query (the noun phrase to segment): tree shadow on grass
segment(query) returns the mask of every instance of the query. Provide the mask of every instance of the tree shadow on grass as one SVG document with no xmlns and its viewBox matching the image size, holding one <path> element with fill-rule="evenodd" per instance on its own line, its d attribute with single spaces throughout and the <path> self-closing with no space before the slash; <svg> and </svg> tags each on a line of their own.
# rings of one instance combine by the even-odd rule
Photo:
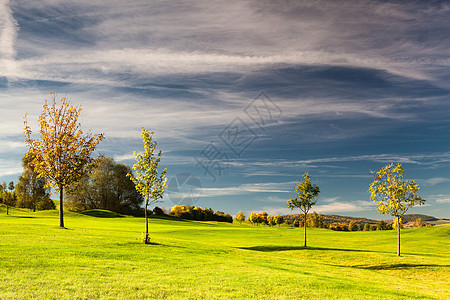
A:
<svg viewBox="0 0 450 300">
<path fill-rule="evenodd" d="M 264 246 L 242 247 L 237 247 L 237 248 L 245 250 L 257 251 L 262 252 L 275 252 L 282 251 L 303 250 L 320 250 L 325 251 L 329 250 L 336 251 L 341 251 L 362 252 L 370 252 L 366 250 L 350 249 L 333 248 L 321 247 L 315 247 L 293 246 L 275 246 L 269 245 L 271 246 Z"/>
<path fill-rule="evenodd" d="M 19 218 L 35 218 L 37 217 L 29 216 L 12 216 L 10 217 Z"/>
<path fill-rule="evenodd" d="M 374 270 L 399 270 L 412 269 L 419 268 L 438 267 L 442 267 L 446 268 L 450 267 L 449 265 L 426 264 L 425 264 L 403 263 L 396 263 L 398 264 L 394 264 L 372 265 L 360 265 L 350 266 L 350 267 L 359 269 Z"/>
</svg>

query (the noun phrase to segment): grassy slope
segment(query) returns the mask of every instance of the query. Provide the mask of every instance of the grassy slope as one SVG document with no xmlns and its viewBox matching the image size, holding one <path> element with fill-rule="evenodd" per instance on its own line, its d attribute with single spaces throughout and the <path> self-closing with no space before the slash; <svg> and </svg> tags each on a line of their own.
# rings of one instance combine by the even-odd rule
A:
<svg viewBox="0 0 450 300">
<path fill-rule="evenodd" d="M 371 232 L 336 232 L 320 229 L 308 229 L 309 249 L 303 249 L 302 230 L 250 226 L 242 225 L 193 222 L 156 218 L 150 220 L 151 238 L 157 245 L 144 245 L 139 243 L 145 220 L 131 217 L 106 218 L 70 213 L 66 214 L 66 230 L 58 228 L 57 211 L 32 213 L 15 209 L 8 217 L 0 207 L 0 298 L 108 298 L 112 299 L 123 298 L 244 298 L 296 299 L 303 298 L 334 299 L 444 298 L 450 293 L 449 270 L 449 228 L 441 227 L 402 230 L 402 257 L 396 257 L 396 235 L 395 231 Z"/>
</svg>

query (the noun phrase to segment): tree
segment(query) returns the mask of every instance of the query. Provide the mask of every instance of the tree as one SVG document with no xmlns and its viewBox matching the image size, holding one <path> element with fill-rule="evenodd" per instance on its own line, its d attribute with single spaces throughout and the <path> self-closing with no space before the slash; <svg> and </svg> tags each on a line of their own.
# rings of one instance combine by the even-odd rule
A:
<svg viewBox="0 0 450 300">
<path fill-rule="evenodd" d="M 417 204 L 420 205 L 426 201 L 417 195 L 419 187 L 413 180 L 404 180 L 402 179 L 404 172 L 402 164 L 388 164 L 379 171 L 374 174 L 374 181 L 370 186 L 369 191 L 371 194 L 371 199 L 379 206 L 377 212 L 384 214 L 389 214 L 394 217 L 401 220 L 407 210 Z M 400 226 L 397 226 L 397 235 L 398 239 L 397 248 L 397 256 L 400 256 Z"/>
<path fill-rule="evenodd" d="M 363 231 L 370 231 L 370 224 L 366 223 L 365 222 L 363 229 Z"/>
<path fill-rule="evenodd" d="M 103 157 L 90 173 L 85 175 L 78 181 L 71 184 L 66 188 L 67 194 L 66 204 L 68 209 L 74 211 L 81 211 L 91 209 L 101 209 L 110 210 L 118 213 L 139 215 L 141 211 L 141 205 L 143 201 L 142 195 L 137 192 L 134 184 L 127 175 L 132 172 L 131 168 L 122 163 L 116 163 L 113 158 L 107 157 Z"/>
<path fill-rule="evenodd" d="M 82 177 L 98 160 L 91 157 L 92 153 L 100 142 L 104 139 L 104 134 L 84 134 L 78 121 L 82 109 L 78 106 L 71 106 L 66 97 L 60 99 L 61 105 L 57 107 L 56 95 L 51 92 L 51 101 L 50 105 L 45 101 L 42 113 L 39 117 L 40 135 L 40 139 L 31 139 L 32 130 L 28 123 L 27 115 L 25 115 L 25 125 L 24 132 L 26 136 L 25 142 L 29 149 L 27 154 L 32 158 L 31 163 L 39 178 L 44 177 L 50 181 L 49 186 L 56 187 L 59 191 L 59 215 L 60 227 L 64 228 L 63 207 L 63 198 L 64 190 L 66 186 Z"/>
<path fill-rule="evenodd" d="M 262 224 L 263 222 L 263 226 L 264 225 L 268 224 L 268 215 L 265 211 L 261 213 L 260 212 L 261 222 Z"/>
<path fill-rule="evenodd" d="M 351 231 L 357 231 L 358 229 L 358 227 L 355 221 L 354 222 L 353 220 L 349 222 L 348 226 L 348 230 Z"/>
<path fill-rule="evenodd" d="M 415 227 L 419 228 L 424 226 L 424 224 L 422 220 L 422 218 L 418 218 L 415 220 L 414 227 Z"/>
<path fill-rule="evenodd" d="M 283 216 L 279 215 L 277 215 L 273 218 L 275 218 L 275 221 L 278 226 L 280 226 L 284 221 L 284 220 Z"/>
<path fill-rule="evenodd" d="M 243 212 L 241 211 L 239 211 L 236 216 L 235 220 L 239 222 L 241 225 L 244 220 L 245 222 L 245 216 Z"/>
<path fill-rule="evenodd" d="M 146 230 L 144 238 L 144 243 L 146 244 L 151 243 L 148 234 L 148 218 L 147 210 L 149 204 L 157 203 L 163 196 L 167 181 L 166 176 L 167 169 L 165 169 L 159 174 L 158 168 L 161 158 L 162 153 L 161 149 L 156 155 L 156 150 L 157 142 L 153 140 L 154 131 L 150 132 L 144 128 L 142 128 L 142 136 L 144 144 L 144 152 L 141 154 L 133 153 L 137 162 L 134 164 L 133 168 L 136 173 L 136 176 L 129 172 L 128 175 L 134 183 L 138 192 L 144 197 L 145 203 L 145 210 Z"/>
<path fill-rule="evenodd" d="M 14 182 L 12 181 L 10 181 L 8 185 L 7 185 L 5 181 L 2 185 L 2 189 L 4 190 L 3 201 L 6 206 L 7 210 L 6 211 L 8 216 L 9 214 L 9 206 L 15 206 L 16 198 L 14 192 L 14 187 L 15 189 Z M 7 186 L 10 191 L 11 192 L 7 192 L 6 190 Z"/>
<path fill-rule="evenodd" d="M 15 189 L 15 186 L 13 181 L 10 181 L 8 185 L 8 189 L 9 189 L 11 193 L 13 193 Z"/>
<path fill-rule="evenodd" d="M 297 197 L 293 198 L 291 197 L 289 201 L 286 202 L 286 206 L 292 210 L 296 207 L 302 211 L 304 215 L 304 224 L 306 225 L 307 215 L 312 206 L 316 204 L 317 200 L 314 200 L 319 196 L 320 189 L 318 186 L 311 183 L 311 177 L 307 171 L 303 176 L 304 179 L 303 182 L 299 182 L 294 191 L 297 192 Z M 306 227 L 308 226 L 304 226 L 304 247 L 307 247 L 306 234 Z"/>
<path fill-rule="evenodd" d="M 380 220 L 377 224 L 377 230 L 387 230 L 387 223 L 381 220 L 381 222 Z"/>
<path fill-rule="evenodd" d="M 21 176 L 19 176 L 19 180 L 15 188 L 15 193 L 17 198 L 16 207 L 32 209 L 33 211 L 45 209 L 56 209 L 54 202 L 50 198 L 50 191 L 47 187 L 46 179 L 42 177 L 38 178 L 33 166 L 31 164 L 31 157 L 25 155 L 22 160 L 23 172 Z"/>
<path fill-rule="evenodd" d="M 404 228 L 403 225 L 403 218 L 401 217 L 396 217 L 398 218 L 394 218 L 392 226 L 394 230 L 399 230 Z"/>
<path fill-rule="evenodd" d="M 272 226 L 276 225 L 275 217 L 273 216 L 269 216 L 267 219 L 267 221 L 269 225 L 269 226 L 273 227 Z"/>
<path fill-rule="evenodd" d="M 256 223 L 257 223 L 258 215 L 256 213 L 252 212 L 249 216 L 247 220 L 253 225 Z"/>
</svg>

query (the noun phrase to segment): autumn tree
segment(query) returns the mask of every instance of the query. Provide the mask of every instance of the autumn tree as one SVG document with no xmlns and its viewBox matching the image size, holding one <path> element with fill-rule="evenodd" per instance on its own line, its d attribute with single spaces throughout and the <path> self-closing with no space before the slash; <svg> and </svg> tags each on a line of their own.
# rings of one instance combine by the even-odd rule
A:
<svg viewBox="0 0 450 300">
<path fill-rule="evenodd" d="M 289 201 L 286 202 L 286 206 L 292 210 L 295 208 L 299 208 L 302 213 L 303 211 L 304 217 L 303 224 L 307 225 L 306 224 L 307 219 L 307 215 L 312 206 L 316 204 L 317 200 L 315 200 L 318 196 L 320 192 L 320 188 L 318 186 L 311 183 L 311 177 L 307 171 L 303 176 L 304 180 L 299 182 L 294 190 L 298 195 L 294 198 L 291 197 Z M 306 226 L 304 226 L 304 247 L 307 247 L 306 236 Z"/>
<path fill-rule="evenodd" d="M 275 221 L 278 226 L 280 226 L 284 221 L 284 220 L 283 216 L 279 215 L 277 215 L 273 218 L 275 218 Z"/>
<path fill-rule="evenodd" d="M 25 117 L 25 125 L 24 132 L 26 136 L 25 143 L 29 149 L 27 153 L 31 158 L 31 163 L 39 178 L 43 177 L 49 180 L 49 186 L 58 188 L 59 193 L 59 215 L 60 227 L 64 228 L 63 207 L 63 200 L 64 190 L 66 186 L 82 177 L 98 160 L 91 157 L 92 153 L 100 142 L 104 138 L 104 134 L 98 134 L 84 133 L 81 128 L 81 124 L 78 120 L 82 110 L 80 106 L 71 106 L 66 96 L 57 102 L 55 93 L 51 93 L 51 103 L 45 102 L 41 115 L 39 117 L 39 131 L 40 139 L 33 139 L 31 127 L 29 126 L 27 115 Z"/>
<path fill-rule="evenodd" d="M 357 231 L 358 229 L 358 227 L 355 221 L 354 222 L 353 220 L 349 222 L 348 226 L 348 230 L 351 231 Z"/>
<path fill-rule="evenodd" d="M 417 195 L 419 187 L 413 180 L 402 180 L 404 172 L 402 164 L 388 164 L 379 171 L 374 174 L 374 180 L 371 184 L 369 189 L 371 200 L 378 204 L 378 212 L 384 214 L 389 214 L 397 219 L 401 221 L 407 210 L 417 204 L 420 205 L 426 201 Z M 397 226 L 397 234 L 398 238 L 397 249 L 397 256 L 400 256 L 400 226 Z"/>
<path fill-rule="evenodd" d="M 365 222 L 363 229 L 363 231 L 370 231 L 370 224 L 366 223 Z"/>
<path fill-rule="evenodd" d="M 419 228 L 424 226 L 424 224 L 422 220 L 422 218 L 418 218 L 415 220 L 414 227 L 415 227 Z"/>
<path fill-rule="evenodd" d="M 249 221 L 253 226 L 256 222 L 257 224 L 258 215 L 256 213 L 252 212 L 251 213 L 248 218 L 247 221 Z"/>
<path fill-rule="evenodd" d="M 150 132 L 144 128 L 142 128 L 142 136 L 144 144 L 144 152 L 141 154 L 133 153 L 137 162 L 134 164 L 133 168 L 137 175 L 128 172 L 128 175 L 134 183 L 138 192 L 144 197 L 145 203 L 145 211 L 146 230 L 144 238 L 144 243 L 149 245 L 150 241 L 148 234 L 148 215 L 147 210 L 149 205 L 157 203 L 163 196 L 167 181 L 166 176 L 167 169 L 165 169 L 160 173 L 158 169 L 161 158 L 162 152 L 161 150 L 156 153 L 157 142 L 153 138 L 154 131 Z"/>
<path fill-rule="evenodd" d="M 273 226 L 276 225 L 275 217 L 273 216 L 269 216 L 268 218 L 267 216 L 267 221 L 269 226 Z"/>
<path fill-rule="evenodd" d="M 245 222 L 245 216 L 243 212 L 241 211 L 239 211 L 236 216 L 235 218 L 236 222 L 237 220 L 241 225 L 244 220 Z"/>
</svg>

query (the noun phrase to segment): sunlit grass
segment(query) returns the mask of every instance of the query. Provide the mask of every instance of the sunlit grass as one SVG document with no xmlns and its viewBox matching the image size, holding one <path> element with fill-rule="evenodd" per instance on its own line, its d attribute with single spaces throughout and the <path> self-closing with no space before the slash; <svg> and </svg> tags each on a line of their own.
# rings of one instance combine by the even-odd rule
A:
<svg viewBox="0 0 450 300">
<path fill-rule="evenodd" d="M 142 218 L 124 217 L 105 217 L 104 213 L 88 215 L 65 213 L 67 230 L 58 228 L 58 211 L 30 213 L 29 211 L 13 209 L 8 217 L 0 207 L 0 299 L 37 298 L 48 299 L 143 298 L 224 299 L 230 298 L 257 299 L 375 299 L 406 298 L 445 299 L 450 292 L 449 269 L 449 240 L 450 228 L 444 227 L 402 230 L 402 257 L 396 257 L 396 233 L 392 231 L 356 232 L 338 232 L 321 229 L 308 229 L 308 248 L 303 248 L 302 230 L 209 222 L 194 222 L 151 217 L 149 227 L 153 246 L 140 243 L 145 222 Z"/>
</svg>

